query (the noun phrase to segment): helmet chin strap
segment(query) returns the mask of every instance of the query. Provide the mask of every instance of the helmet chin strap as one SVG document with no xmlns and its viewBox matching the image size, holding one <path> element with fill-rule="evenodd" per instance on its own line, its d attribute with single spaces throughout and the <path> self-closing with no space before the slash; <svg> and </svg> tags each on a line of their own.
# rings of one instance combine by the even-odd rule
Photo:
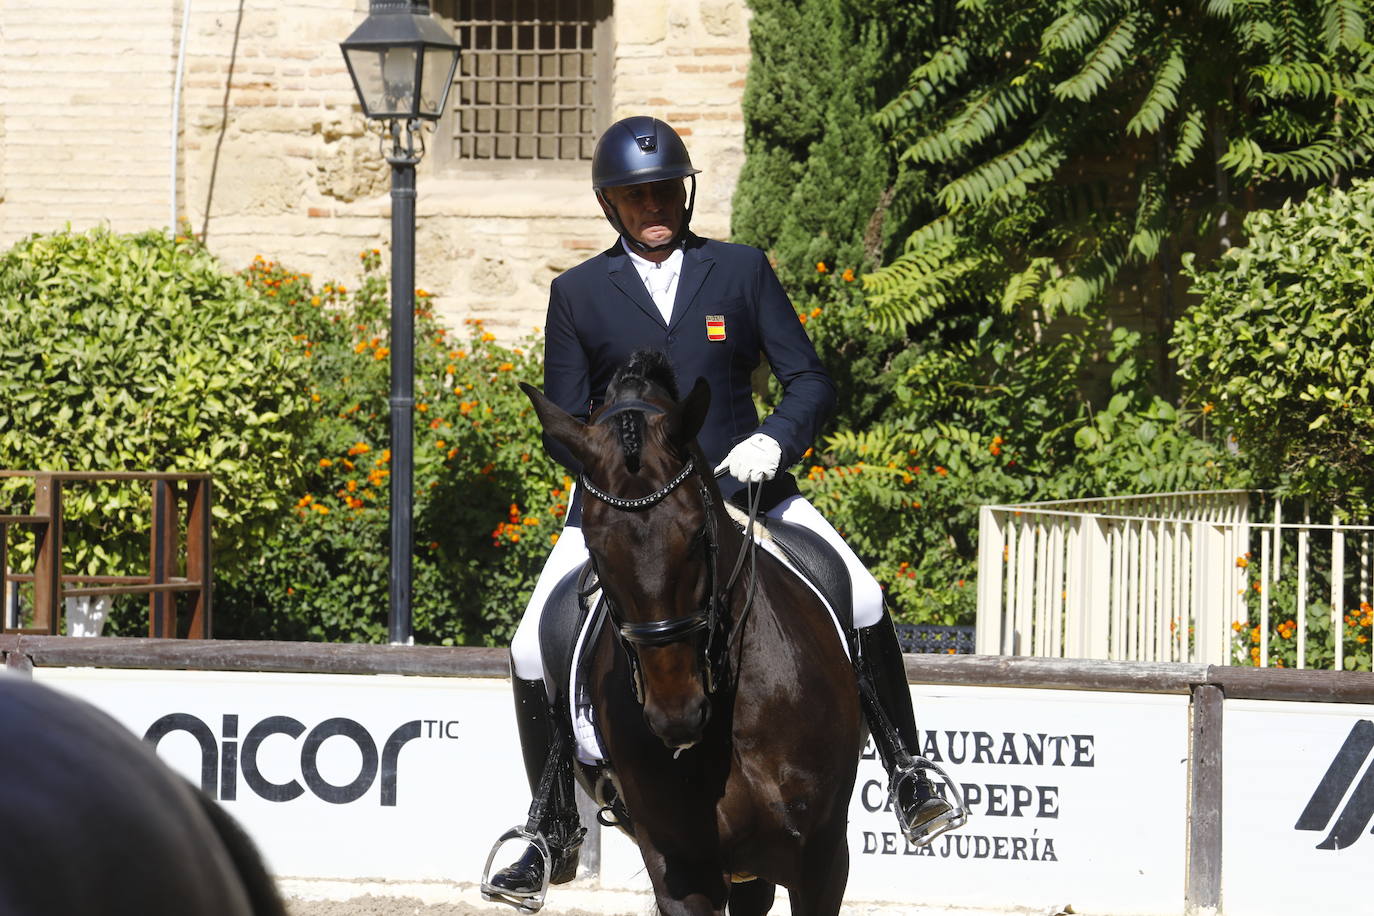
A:
<svg viewBox="0 0 1374 916">
<path fill-rule="evenodd" d="M 670 240 L 659 245 L 649 246 L 639 240 L 629 233 L 625 227 L 616 207 L 604 196 L 604 189 L 595 189 L 596 195 L 606 208 L 608 220 L 630 247 L 638 253 L 645 254 L 669 250 L 677 246 L 687 233 L 693 211 L 696 188 L 695 174 L 691 176 L 692 185 L 690 196 L 683 217 L 682 224 Z"/>
</svg>

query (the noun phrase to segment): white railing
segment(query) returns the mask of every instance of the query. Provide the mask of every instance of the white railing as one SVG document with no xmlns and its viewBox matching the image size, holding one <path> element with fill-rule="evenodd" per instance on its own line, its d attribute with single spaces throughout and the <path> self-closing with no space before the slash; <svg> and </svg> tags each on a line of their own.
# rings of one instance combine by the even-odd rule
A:
<svg viewBox="0 0 1374 916">
<path fill-rule="evenodd" d="M 980 514 L 977 631 L 977 653 L 986 654 L 1333 668 L 1368 668 L 1371 642 L 1371 526 L 1343 523 L 1313 524 L 1305 508 L 1301 521 L 1284 521 L 1282 503 L 1261 492 L 1235 490 L 1162 494 L 982 507 Z"/>
</svg>

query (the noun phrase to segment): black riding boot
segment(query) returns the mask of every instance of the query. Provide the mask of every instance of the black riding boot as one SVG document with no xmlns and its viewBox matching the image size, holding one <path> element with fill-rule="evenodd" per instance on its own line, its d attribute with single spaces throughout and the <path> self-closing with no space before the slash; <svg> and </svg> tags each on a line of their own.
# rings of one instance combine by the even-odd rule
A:
<svg viewBox="0 0 1374 916">
<path fill-rule="evenodd" d="M 889 775 L 889 786 L 903 833 L 916 846 L 926 845 L 939 834 L 966 823 L 966 816 L 952 783 L 946 778 L 949 799 L 939 796 L 926 771 L 933 770 L 944 776 L 931 762 L 919 755 L 920 744 L 902 654 L 893 624 L 885 609 L 883 617 L 877 624 L 857 630 L 860 656 L 858 669 L 863 707 L 875 745 Z"/>
<path fill-rule="evenodd" d="M 523 758 L 532 795 L 537 798 L 551 750 L 570 756 L 572 744 L 561 736 L 550 706 L 543 681 L 521 679 L 511 672 L 517 727 Z M 550 884 L 566 883 L 576 876 L 583 831 L 581 827 L 575 800 L 571 759 L 559 759 L 546 806 L 536 830 L 547 842 L 550 861 Z M 496 873 L 488 882 L 493 890 L 515 897 L 527 897 L 539 894 L 544 886 L 544 856 L 530 843 L 517 861 Z"/>
</svg>

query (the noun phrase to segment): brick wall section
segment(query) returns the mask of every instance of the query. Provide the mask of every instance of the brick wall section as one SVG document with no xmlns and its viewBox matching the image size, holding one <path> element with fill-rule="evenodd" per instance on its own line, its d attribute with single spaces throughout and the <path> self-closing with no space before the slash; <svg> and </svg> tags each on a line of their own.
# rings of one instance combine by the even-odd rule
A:
<svg viewBox="0 0 1374 916">
<path fill-rule="evenodd" d="M 0 8 L 0 129 L 3 133 L 3 156 L 0 160 L 0 244 L 6 245 L 35 232 L 62 228 L 67 223 L 83 229 L 106 221 L 124 231 L 166 225 L 170 215 L 172 145 L 170 135 L 171 92 L 179 5 L 171 0 L 123 2 L 8 0 Z"/>
<path fill-rule="evenodd" d="M 183 88 L 178 212 L 230 268 L 240 269 L 258 253 L 312 273 L 317 280 L 356 281 L 360 250 L 389 247 L 389 171 L 359 110 L 337 45 L 367 15 L 367 0 L 194 0 L 191 14 Z M 0 246 L 34 232 L 106 222 L 122 232 L 167 225 L 169 219 L 171 98 L 183 3 L 176 0 L 73 0 L 55 7 L 43 0 L 6 0 L 0 17 Z M 418 168 L 417 279 L 452 325 L 469 316 L 483 317 L 502 337 L 517 338 L 542 323 L 550 279 L 614 240 L 591 194 L 587 167 L 437 168 L 432 156 Z M 700 175 L 694 229 L 719 238 L 728 234 L 730 201 L 743 160 L 742 91 L 749 58 L 746 0 L 616 0 L 613 118 L 649 113 L 681 130 Z"/>
</svg>

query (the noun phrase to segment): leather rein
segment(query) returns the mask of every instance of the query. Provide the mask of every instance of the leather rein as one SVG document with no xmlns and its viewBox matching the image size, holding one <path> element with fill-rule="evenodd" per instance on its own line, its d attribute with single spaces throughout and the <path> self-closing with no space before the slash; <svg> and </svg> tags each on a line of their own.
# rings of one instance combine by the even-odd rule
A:
<svg viewBox="0 0 1374 916">
<path fill-rule="evenodd" d="M 746 604 L 734 629 L 736 636 L 752 604 L 757 582 L 753 530 L 762 488 L 751 489 L 748 521 L 745 542 L 729 579 L 721 590 L 718 568 L 719 541 L 715 508 L 704 474 L 696 480 L 706 510 L 707 598 L 705 604 L 694 613 L 659 621 L 626 622 L 603 589 L 611 620 L 615 625 L 631 665 L 637 698 L 643 703 L 643 686 L 636 646 L 659 647 L 682 640 L 702 630 L 708 633 L 702 651 L 703 668 L 706 673 L 706 689 L 710 694 L 723 680 L 721 671 L 729 652 L 716 654 L 713 649 L 718 635 L 724 636 L 726 621 L 721 609 L 741 573 L 746 554 L 751 560 L 750 587 Z M 634 498 L 620 497 L 597 488 L 582 472 L 578 479 L 579 486 L 596 499 L 620 511 L 638 512 L 647 511 L 660 503 L 693 475 L 696 470 L 695 458 L 689 456 L 681 469 L 674 477 L 650 494 Z M 647 402 L 628 399 L 610 406 L 593 422 L 600 424 L 616 414 L 631 410 L 663 414 L 663 409 Z M 595 569 L 598 582 L 584 590 L 584 596 L 600 587 L 601 572 Z"/>
</svg>

